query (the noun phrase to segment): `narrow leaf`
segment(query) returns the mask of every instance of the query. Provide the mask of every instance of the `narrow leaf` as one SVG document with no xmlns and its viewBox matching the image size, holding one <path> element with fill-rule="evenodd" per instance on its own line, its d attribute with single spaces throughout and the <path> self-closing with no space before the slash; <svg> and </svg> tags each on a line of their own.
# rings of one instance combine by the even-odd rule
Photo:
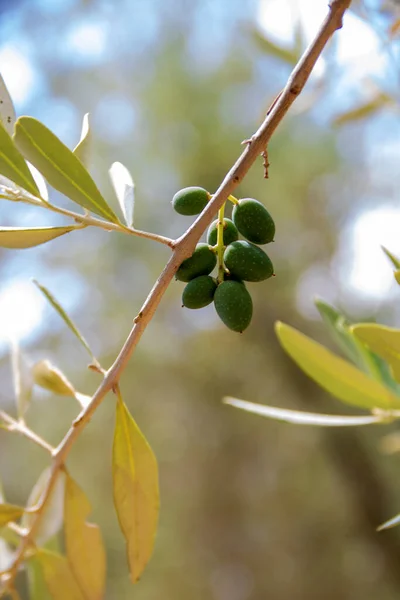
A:
<svg viewBox="0 0 400 600">
<path fill-rule="evenodd" d="M 366 409 L 381 408 L 387 410 L 400 408 L 400 399 L 378 381 L 372 379 L 349 363 L 335 355 L 318 343 L 312 340 L 295 329 L 278 321 L 276 325 L 276 333 L 281 344 L 284 349 L 305 373 L 331 394 L 343 402 Z"/>
<path fill-rule="evenodd" d="M 31 228 L 1 227 L 0 230 L 0 247 L 11 249 L 24 249 L 34 247 L 50 241 L 79 228 L 75 226 L 66 226 L 62 227 L 53 227 Z"/>
<path fill-rule="evenodd" d="M 30 404 L 32 395 L 33 381 L 31 370 L 26 358 L 22 353 L 18 344 L 15 340 L 11 346 L 11 358 L 13 378 L 14 390 L 17 408 L 18 418 L 23 419 L 24 416 Z"/>
<path fill-rule="evenodd" d="M 35 554 L 31 560 L 39 563 L 42 570 L 44 579 L 53 600 L 86 600 L 75 579 L 67 559 L 62 555 L 42 549 L 40 549 Z"/>
<path fill-rule="evenodd" d="M 296 64 L 298 60 L 299 56 L 297 48 L 294 49 L 286 48 L 277 44 L 266 36 L 265 34 L 260 32 L 256 27 L 250 28 L 250 33 L 254 41 L 259 47 L 265 53 L 281 60 L 287 63 L 292 66 Z"/>
<path fill-rule="evenodd" d="M 89 345 L 85 339 L 76 326 L 59 303 L 46 287 L 41 284 L 36 280 L 33 280 L 33 282 L 44 295 L 52 306 L 63 320 L 67 326 L 77 338 L 89 354 L 94 362 L 98 365 L 98 362 L 91 349 Z"/>
<path fill-rule="evenodd" d="M 104 594 L 106 567 L 106 558 L 101 533 L 98 526 L 87 522 L 86 520 L 91 511 L 91 506 L 85 494 L 71 476 L 67 474 L 65 493 L 64 527 L 66 551 L 71 569 L 83 593 L 86 600 L 101 600 Z"/>
<path fill-rule="evenodd" d="M 383 93 L 379 93 L 369 101 L 353 109 L 344 112 L 336 116 L 333 121 L 333 126 L 340 126 L 350 122 L 352 122 L 363 119 L 372 115 L 389 103 L 392 102 L 391 98 L 387 95 Z"/>
<path fill-rule="evenodd" d="M 9 569 L 12 564 L 14 557 L 14 551 L 12 550 L 4 539 L 0 539 L 0 572 Z"/>
<path fill-rule="evenodd" d="M 16 115 L 14 106 L 11 97 L 4 81 L 3 77 L 0 74 L 0 120 L 3 126 L 10 136 L 12 135 L 16 119 Z"/>
<path fill-rule="evenodd" d="M 352 326 L 351 330 L 353 334 L 377 354 L 386 360 L 390 365 L 394 379 L 400 383 L 400 330 L 395 329 L 377 324 L 367 323 L 360 323 Z"/>
<path fill-rule="evenodd" d="M 354 416 L 328 415 L 304 412 L 257 404 L 230 397 L 223 398 L 224 403 L 246 411 L 272 419 L 289 423 L 294 424 L 329 427 L 354 426 L 360 426 L 385 422 L 388 420 L 383 417 L 378 415 Z"/>
<path fill-rule="evenodd" d="M 83 165 L 87 166 L 89 161 L 89 157 L 91 141 L 91 133 L 89 125 L 89 113 L 86 113 L 83 118 L 81 134 L 80 140 L 77 145 L 74 149 L 73 152 L 77 158 L 81 161 Z"/>
<path fill-rule="evenodd" d="M 24 513 L 24 508 L 11 504 L 4 503 L 0 503 L 0 527 L 2 527 L 11 521 L 15 521 L 21 518 Z"/>
<path fill-rule="evenodd" d="M 39 196 L 39 191 L 28 167 L 23 157 L 14 144 L 12 139 L 0 122 L 0 174 L 13 182 L 18 186 L 24 189 L 35 196 Z"/>
<path fill-rule="evenodd" d="M 31 117 L 21 117 L 16 121 L 14 140 L 19 149 L 24 155 L 42 174 L 51 186 L 81 206 L 113 222 L 118 222 L 117 218 L 102 196 L 95 183 L 81 162 L 47 127 L 37 120 Z"/>
<path fill-rule="evenodd" d="M 40 198 L 48 202 L 49 198 L 48 190 L 45 179 L 35 166 L 28 162 L 27 164 L 34 180 L 40 193 Z"/>
<path fill-rule="evenodd" d="M 316 299 L 315 304 L 320 313 L 332 336 L 344 353 L 355 363 L 357 367 L 369 374 L 372 377 L 380 381 L 392 389 L 397 393 L 399 387 L 393 378 L 386 362 L 379 356 L 375 353 L 371 351 L 356 337 L 351 329 L 351 324 L 345 317 L 345 316 L 321 299 Z"/>
<path fill-rule="evenodd" d="M 117 405 L 113 449 L 113 486 L 114 502 L 121 529 L 125 537 L 127 545 L 127 555 L 132 581 L 137 582 L 152 553 L 158 520 L 159 504 L 158 471 L 156 459 L 147 441 L 136 424 L 123 401 L 119 399 Z"/>
<path fill-rule="evenodd" d="M 394 276 L 396 281 L 400 286 L 400 270 L 396 270 L 394 273 Z"/>
<path fill-rule="evenodd" d="M 396 270 L 399 269 L 400 269 L 400 260 L 392 253 L 386 248 L 383 246 L 381 246 L 381 247 L 383 251 L 392 263 Z"/>
<path fill-rule="evenodd" d="M 114 162 L 109 171 L 110 177 L 119 203 L 126 223 L 129 227 L 133 227 L 134 213 L 135 187 L 131 175 L 126 167 L 119 162 Z"/>
<path fill-rule="evenodd" d="M 29 592 L 29 600 L 52 600 L 52 599 L 46 585 L 42 568 L 39 561 L 33 559 L 26 562 L 25 566 L 27 574 L 27 581 Z"/>
<path fill-rule="evenodd" d="M 63 373 L 48 360 L 43 360 L 34 364 L 32 368 L 32 373 L 35 384 L 54 393 L 65 396 L 75 397 L 75 389 Z"/>
<path fill-rule="evenodd" d="M 58 533 L 62 526 L 63 520 L 65 483 L 65 474 L 60 472 L 50 497 L 47 502 L 41 518 L 39 526 L 35 534 L 35 540 L 38 545 L 43 545 L 51 538 Z M 46 468 L 42 473 L 32 490 L 28 500 L 27 506 L 31 508 L 35 507 L 38 503 L 47 485 L 50 473 L 50 468 Z M 22 527 L 29 528 L 35 513 L 25 513 L 22 520 Z"/>
<path fill-rule="evenodd" d="M 377 528 L 377 531 L 381 531 L 387 529 L 392 528 L 400 524 L 400 514 L 399 514 L 387 521 L 381 525 Z"/>
</svg>

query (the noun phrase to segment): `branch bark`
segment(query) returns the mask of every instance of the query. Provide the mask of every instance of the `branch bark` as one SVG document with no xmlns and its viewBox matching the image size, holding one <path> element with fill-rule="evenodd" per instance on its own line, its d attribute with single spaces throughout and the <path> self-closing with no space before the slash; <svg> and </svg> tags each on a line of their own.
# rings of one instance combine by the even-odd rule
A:
<svg viewBox="0 0 400 600">
<path fill-rule="evenodd" d="M 132 329 L 120 352 L 95 393 L 87 407 L 83 410 L 53 453 L 51 471 L 47 487 L 43 494 L 34 519 L 29 530 L 17 550 L 10 573 L 14 578 L 39 525 L 43 510 L 71 448 L 88 423 L 107 393 L 116 386 L 145 329 L 151 320 L 166 290 L 183 260 L 191 255 L 196 244 L 223 204 L 243 179 L 258 157 L 264 152 L 271 137 L 294 101 L 301 92 L 325 46 L 334 32 L 342 27 L 342 19 L 352 0 L 333 0 L 329 6 L 329 11 L 314 39 L 306 50 L 291 74 L 286 85 L 270 110 L 261 126 L 248 142 L 245 149 L 224 179 L 210 202 L 188 230 L 173 243 L 173 254 L 154 285 L 135 320 Z"/>
</svg>

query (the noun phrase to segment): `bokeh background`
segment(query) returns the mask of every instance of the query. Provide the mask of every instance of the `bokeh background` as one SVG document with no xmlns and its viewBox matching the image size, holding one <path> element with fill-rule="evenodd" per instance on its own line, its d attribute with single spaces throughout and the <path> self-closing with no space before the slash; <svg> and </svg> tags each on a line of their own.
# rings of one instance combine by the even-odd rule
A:
<svg viewBox="0 0 400 600">
<path fill-rule="evenodd" d="M 392 325 L 399 322 L 399 293 L 379 244 L 400 253 L 399 158 L 400 149 L 398 3 L 364 0 L 346 16 L 344 28 L 330 44 L 304 92 L 270 143 L 270 179 L 265 182 L 260 158 L 238 190 L 239 197 L 254 197 L 265 203 L 277 222 L 276 243 L 269 249 L 278 276 L 262 284 L 250 285 L 255 305 L 253 325 L 241 336 L 228 331 L 218 320 L 212 307 L 194 312 L 181 308 L 182 283 L 172 284 L 122 379 L 123 397 L 159 459 L 162 506 L 155 553 L 138 586 L 130 586 L 124 544 L 113 509 L 110 462 L 115 399 L 108 396 L 71 453 L 67 466 L 91 498 L 94 519 L 102 526 L 108 555 L 107 599 L 262 600 L 339 599 L 392 600 L 400 594 L 400 531 L 375 532 L 376 526 L 400 511 L 399 457 L 384 452 L 391 427 L 328 431 L 277 424 L 221 404 L 224 394 L 283 407 L 334 413 L 347 411 L 305 377 L 278 347 L 273 328 L 279 318 L 332 347 L 312 302 L 316 294 L 340 308 L 354 320 L 373 319 Z M 136 227 L 178 237 L 191 222 L 173 212 L 169 200 L 184 185 L 201 185 L 213 192 L 241 151 L 240 141 L 252 135 L 326 11 L 326 0 L 3 0 L 0 4 L 0 68 L 19 113 L 38 117 L 72 148 L 79 138 L 83 115 L 89 111 L 93 137 L 91 171 L 106 197 L 116 206 L 107 171 L 113 161 L 122 161 L 132 173 L 136 184 Z M 32 250 L 0 252 L 0 406 L 14 413 L 8 341 L 16 336 L 32 361 L 49 357 L 83 393 L 94 392 L 99 377 L 86 369 L 87 356 L 29 280 L 34 277 L 48 287 L 75 319 L 104 365 L 110 365 L 127 335 L 133 319 L 169 255 L 167 248 L 149 241 L 88 229 Z M 9 502 L 23 503 L 48 460 L 44 452 L 15 435 L 0 430 L 0 473 Z M 57 444 L 78 411 L 72 401 L 36 389 L 27 422 L 53 444 Z M 64 222 L 42 210 L 1 202 L 1 224 L 23 226 Z M 67 207 L 68 202 L 54 193 L 52 198 Z M 21 597 L 29 597 L 22 580 Z"/>
</svg>

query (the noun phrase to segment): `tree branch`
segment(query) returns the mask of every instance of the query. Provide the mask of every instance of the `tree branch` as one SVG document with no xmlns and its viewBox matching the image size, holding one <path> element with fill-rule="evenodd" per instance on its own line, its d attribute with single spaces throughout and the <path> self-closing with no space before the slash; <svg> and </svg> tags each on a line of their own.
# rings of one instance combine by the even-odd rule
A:
<svg viewBox="0 0 400 600">
<path fill-rule="evenodd" d="M 166 290 L 182 261 L 191 255 L 199 239 L 225 201 L 243 179 L 260 154 L 264 152 L 272 135 L 296 98 L 301 92 L 326 44 L 334 32 L 341 28 L 343 15 L 350 5 L 351 0 L 333 0 L 330 4 L 328 13 L 315 38 L 306 50 L 291 74 L 285 87 L 258 130 L 252 137 L 244 151 L 224 179 L 210 202 L 188 230 L 173 244 L 173 254 L 153 287 L 135 320 L 131 331 L 119 354 L 86 408 L 84 408 L 53 454 L 50 477 L 29 531 L 23 539 L 17 551 L 10 572 L 14 577 L 24 557 L 25 553 L 38 527 L 44 508 L 72 446 L 86 426 L 107 393 L 115 387 L 142 335 L 153 316 Z"/>
</svg>

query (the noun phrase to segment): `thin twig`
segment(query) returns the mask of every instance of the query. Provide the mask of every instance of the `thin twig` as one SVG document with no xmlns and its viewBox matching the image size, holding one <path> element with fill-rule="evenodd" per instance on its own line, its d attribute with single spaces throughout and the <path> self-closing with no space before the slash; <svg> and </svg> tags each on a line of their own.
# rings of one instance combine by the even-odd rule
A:
<svg viewBox="0 0 400 600">
<path fill-rule="evenodd" d="M 258 157 L 264 150 L 273 133 L 304 86 L 320 54 L 333 33 L 342 26 L 342 17 L 352 0 L 333 0 L 330 5 L 330 9 L 314 40 L 306 50 L 293 71 L 284 89 L 262 124 L 225 178 L 210 202 L 189 229 L 175 242 L 173 254 L 151 290 L 119 354 L 87 406 L 76 419 L 58 447 L 54 452 L 50 475 L 38 509 L 33 518 L 30 530 L 21 542 L 10 571 L 14 576 L 22 562 L 26 551 L 39 525 L 43 510 L 55 484 L 58 475 L 74 443 L 91 419 L 94 413 L 107 393 L 115 387 L 143 333 L 153 316 L 166 290 L 183 260 L 191 255 L 196 244 L 222 205 L 242 180 Z"/>
<path fill-rule="evenodd" d="M 6 425 L 6 430 L 12 432 L 16 432 L 20 434 L 29 439 L 44 449 L 51 454 L 55 453 L 54 452 L 54 448 L 49 444 L 42 438 L 29 428 L 28 428 L 24 422 L 18 421 L 14 419 L 4 411 L 0 410 L 0 421 L 3 421 Z"/>
</svg>

